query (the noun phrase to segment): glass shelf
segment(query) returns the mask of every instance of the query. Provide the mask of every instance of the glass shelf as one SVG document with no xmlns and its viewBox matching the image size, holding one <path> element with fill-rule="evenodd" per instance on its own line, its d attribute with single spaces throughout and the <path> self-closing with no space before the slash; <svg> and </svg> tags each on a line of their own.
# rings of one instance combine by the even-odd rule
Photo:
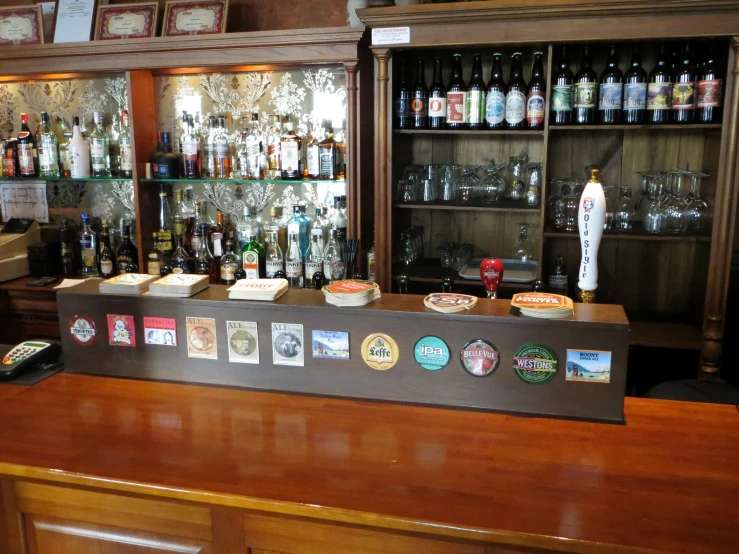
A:
<svg viewBox="0 0 739 554">
<path fill-rule="evenodd" d="M 290 185 L 301 184 L 308 184 L 321 183 L 328 184 L 345 183 L 345 180 L 283 180 L 279 179 L 259 180 L 220 179 L 140 179 L 141 183 L 191 183 L 223 183 L 246 184 L 266 184 L 270 183 Z"/>
<path fill-rule="evenodd" d="M 68 178 L 60 177 L 56 178 L 46 177 L 0 177 L 0 181 L 19 182 L 35 182 L 39 181 L 52 182 L 111 182 L 132 181 L 132 178 L 115 177 L 107 178 Z"/>
</svg>

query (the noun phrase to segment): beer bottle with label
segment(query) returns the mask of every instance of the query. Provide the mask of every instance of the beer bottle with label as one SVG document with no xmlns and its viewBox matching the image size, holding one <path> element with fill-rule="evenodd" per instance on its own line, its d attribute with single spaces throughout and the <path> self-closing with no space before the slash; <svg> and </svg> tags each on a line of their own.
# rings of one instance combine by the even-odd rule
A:
<svg viewBox="0 0 739 554">
<path fill-rule="evenodd" d="M 528 90 L 526 110 L 526 119 L 529 129 L 539 130 L 544 128 L 546 83 L 544 75 L 543 62 L 543 52 L 535 52 L 531 79 L 528 86 Z"/>
<path fill-rule="evenodd" d="M 677 67 L 672 89 L 672 121 L 676 123 L 689 123 L 693 122 L 695 114 L 696 92 L 696 80 L 695 69 L 689 42 L 684 44 L 682 51 L 682 60 Z"/>
<path fill-rule="evenodd" d="M 574 119 L 576 124 L 592 124 L 595 120 L 595 116 L 597 97 L 597 76 L 595 72 L 592 68 L 592 62 L 589 51 L 589 46 L 585 45 L 581 62 L 581 67 L 575 76 L 574 95 Z"/>
<path fill-rule="evenodd" d="M 574 77 L 569 68 L 569 62 L 567 56 L 566 46 L 562 46 L 561 51 L 559 67 L 555 72 L 553 78 L 551 105 L 552 109 L 550 123 L 556 125 L 572 124 L 573 102 Z"/>
<path fill-rule="evenodd" d="M 406 60 L 402 59 L 400 66 L 400 82 L 398 92 L 394 103 L 395 121 L 396 127 L 400 129 L 405 129 L 410 128 L 410 113 L 411 91 L 406 79 L 407 73 Z"/>
<path fill-rule="evenodd" d="M 475 53 L 473 61 L 472 75 L 468 86 L 467 95 L 467 106 L 466 110 L 467 114 L 468 128 L 473 129 L 482 129 L 485 123 L 485 111 L 486 85 L 482 76 L 482 68 L 481 55 Z"/>
<path fill-rule="evenodd" d="M 672 90 L 671 75 L 666 52 L 664 44 L 661 44 L 656 65 L 649 75 L 649 82 L 647 88 L 647 121 L 651 124 L 662 124 L 668 122 L 671 108 L 671 100 Z"/>
<path fill-rule="evenodd" d="M 29 125 L 29 119 L 27 114 L 21 112 L 21 130 L 18 136 L 17 142 L 18 163 L 21 177 L 39 177 L 39 161 L 36 141 L 34 135 L 30 132 Z"/>
<path fill-rule="evenodd" d="M 427 124 L 428 106 L 428 89 L 425 82 L 425 71 L 423 58 L 417 60 L 416 80 L 412 95 L 410 110 L 411 128 L 418 129 L 426 128 Z"/>
<path fill-rule="evenodd" d="M 467 115 L 466 111 L 467 103 L 466 99 L 467 89 L 463 76 L 462 62 L 462 58 L 461 54 L 455 54 L 454 58 L 452 78 L 447 89 L 447 113 L 446 118 L 447 128 L 454 129 L 462 129 L 466 127 L 467 121 Z"/>
<path fill-rule="evenodd" d="M 527 85 L 526 84 L 523 77 L 522 60 L 522 55 L 519 51 L 513 54 L 511 66 L 511 76 L 509 80 L 506 96 L 506 124 L 509 129 L 521 129 L 525 127 Z"/>
<path fill-rule="evenodd" d="M 646 110 L 647 92 L 647 78 L 646 73 L 642 66 L 639 46 L 635 44 L 632 54 L 630 66 L 624 75 L 623 94 L 623 122 L 629 124 L 640 124 L 644 122 L 644 115 Z"/>
<path fill-rule="evenodd" d="M 505 127 L 506 85 L 503 75 L 502 62 L 502 53 L 495 53 L 491 73 L 491 77 L 488 83 L 486 99 L 485 116 L 487 128 L 492 129 L 500 129 Z"/>
<path fill-rule="evenodd" d="M 337 144 L 334 138 L 334 133 L 331 121 L 327 120 L 324 124 L 324 130 L 325 138 L 319 142 L 319 180 L 333 180 L 337 179 L 338 173 L 338 165 Z"/>
<path fill-rule="evenodd" d="M 722 79 L 718 77 L 716 60 L 715 59 L 715 45 L 712 39 L 710 45 L 707 59 L 698 80 L 697 91 L 697 107 L 696 120 L 700 123 L 717 123 L 721 121 L 722 117 Z"/>
<path fill-rule="evenodd" d="M 606 68 L 601 76 L 600 83 L 599 102 L 600 122 L 603 124 L 618 124 L 621 120 L 622 103 L 623 75 L 618 66 L 618 59 L 616 46 L 611 44 Z"/>
<path fill-rule="evenodd" d="M 442 62 L 440 57 L 436 57 L 434 61 L 434 74 L 432 86 L 429 90 L 429 102 L 428 106 L 429 110 L 429 128 L 434 129 L 440 129 L 445 127 L 446 120 L 447 92 L 445 85 L 443 84 L 442 67 Z"/>
</svg>

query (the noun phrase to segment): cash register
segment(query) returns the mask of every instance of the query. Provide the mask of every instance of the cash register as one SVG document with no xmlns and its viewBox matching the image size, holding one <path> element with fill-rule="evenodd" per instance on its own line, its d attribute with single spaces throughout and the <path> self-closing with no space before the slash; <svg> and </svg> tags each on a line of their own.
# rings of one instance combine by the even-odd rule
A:
<svg viewBox="0 0 739 554">
<path fill-rule="evenodd" d="M 29 275 L 28 256 L 27 252 L 28 246 L 40 240 L 41 232 L 39 224 L 33 219 L 11 218 L 5 223 L 0 231 L 0 282 L 6 281 Z"/>
</svg>

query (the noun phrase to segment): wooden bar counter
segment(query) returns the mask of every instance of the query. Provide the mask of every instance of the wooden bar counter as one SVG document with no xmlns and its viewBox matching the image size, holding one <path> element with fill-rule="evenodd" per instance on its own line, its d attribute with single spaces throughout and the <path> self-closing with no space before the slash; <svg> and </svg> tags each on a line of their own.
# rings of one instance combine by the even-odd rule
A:
<svg viewBox="0 0 739 554">
<path fill-rule="evenodd" d="M 174 384 L 61 373 L 29 389 L 0 384 L 0 480 L 4 518 L 0 530 L 1 554 L 147 554 L 168 552 L 233 554 L 456 553 L 628 552 L 739 553 L 739 414 L 734 406 L 626 399 L 626 425 L 592 423 Z"/>
</svg>

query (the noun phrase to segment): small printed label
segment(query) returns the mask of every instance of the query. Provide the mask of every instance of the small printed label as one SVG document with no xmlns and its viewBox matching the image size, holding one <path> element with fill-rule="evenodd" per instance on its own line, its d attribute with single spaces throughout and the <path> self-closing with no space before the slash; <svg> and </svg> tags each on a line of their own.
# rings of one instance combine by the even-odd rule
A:
<svg viewBox="0 0 739 554">
<path fill-rule="evenodd" d="M 109 344 L 113 346 L 120 346 L 135 347 L 136 343 L 134 317 L 129 315 L 117 315 L 107 314 Z"/>
<path fill-rule="evenodd" d="M 573 110 L 573 85 L 569 84 L 559 85 L 552 85 L 552 91 L 551 100 L 552 110 L 557 112 L 562 111 L 567 112 Z"/>
<path fill-rule="evenodd" d="M 103 158 L 104 154 L 104 144 L 97 142 L 93 142 L 90 147 L 91 158 L 95 161 L 95 158 Z"/>
<path fill-rule="evenodd" d="M 506 98 L 506 105 L 505 116 L 506 122 L 510 125 L 515 125 L 520 123 L 525 119 L 526 98 L 523 92 L 518 90 L 508 91 Z"/>
<path fill-rule="evenodd" d="M 450 351 L 448 346 L 441 338 L 434 336 L 426 336 L 418 340 L 414 348 L 414 360 L 423 368 L 432 371 L 440 370 L 447 365 L 450 359 Z"/>
<path fill-rule="evenodd" d="M 657 82 L 653 83 L 649 83 L 647 89 L 647 110 L 669 110 L 671 106 L 672 88 L 672 83 L 662 82 Z"/>
<path fill-rule="evenodd" d="M 366 337 L 361 346 L 361 354 L 363 359 L 368 366 L 376 370 L 384 371 L 393 367 L 396 363 L 399 357 L 399 347 L 393 338 L 383 333 L 373 333 Z"/>
<path fill-rule="evenodd" d="M 486 99 L 486 111 L 485 116 L 486 120 L 489 125 L 498 125 L 504 121 L 505 117 L 505 109 L 506 103 L 505 94 L 499 90 L 495 90 L 488 92 Z"/>
<path fill-rule="evenodd" d="M 227 327 L 229 359 L 230 362 L 238 363 L 259 364 L 259 347 L 257 322 L 231 321 L 227 321 Z"/>
<path fill-rule="evenodd" d="M 424 117 L 427 115 L 428 103 L 426 96 L 422 95 L 418 95 L 413 97 L 411 101 L 410 112 L 411 116 L 420 117 Z"/>
<path fill-rule="evenodd" d="M 599 110 L 616 109 L 620 110 L 622 107 L 622 92 L 623 88 L 621 83 L 603 83 L 600 85 Z"/>
<path fill-rule="evenodd" d="M 208 318 L 186 317 L 187 345 L 188 357 L 194 358 L 213 359 L 217 359 L 217 343 L 216 326 L 215 319 Z"/>
<path fill-rule="evenodd" d="M 695 105 L 695 82 L 684 82 L 682 83 L 674 83 L 672 90 L 672 110 L 685 109 L 694 109 Z"/>
<path fill-rule="evenodd" d="M 378 28 L 372 29 L 372 45 L 383 45 L 406 44 L 410 42 L 410 27 L 391 27 L 387 28 Z"/>
<path fill-rule="evenodd" d="M 31 144 L 18 144 L 18 159 L 20 171 L 20 174 L 24 176 L 31 176 L 35 173 L 35 169 L 33 153 L 33 149 Z"/>
<path fill-rule="evenodd" d="M 176 320 L 172 318 L 143 317 L 145 344 L 150 345 L 177 346 L 177 339 Z"/>
<path fill-rule="evenodd" d="M 293 172 L 298 171 L 299 161 L 299 150 L 297 142 L 283 142 L 282 145 L 281 170 L 288 172 Z"/>
<path fill-rule="evenodd" d="M 291 278 L 295 278 L 303 276 L 303 263 L 300 261 L 287 261 L 285 264 L 287 276 Z"/>
<path fill-rule="evenodd" d="M 623 86 L 623 110 L 642 109 L 640 110 L 646 109 L 647 99 L 647 83 L 625 83 Z"/>
<path fill-rule="evenodd" d="M 545 99 L 543 93 L 540 91 L 533 91 L 529 93 L 527 100 L 526 113 L 526 119 L 529 125 L 531 126 L 543 124 L 545 113 Z"/>
<path fill-rule="evenodd" d="M 596 105 L 598 83 L 591 82 L 575 83 L 575 91 L 574 108 L 594 108 Z"/>
<path fill-rule="evenodd" d="M 272 339 L 273 361 L 274 365 L 304 366 L 303 330 L 303 325 L 296 324 L 272 323 Z"/>
<path fill-rule="evenodd" d="M 247 251 L 243 253 L 243 268 L 245 271 L 247 279 L 255 279 L 259 278 L 259 264 L 258 253 L 254 251 Z"/>
<path fill-rule="evenodd" d="M 485 118 L 485 91 L 467 91 L 467 118 L 469 124 L 478 124 L 483 122 Z"/>
<path fill-rule="evenodd" d="M 279 261 L 266 261 L 266 278 L 274 278 L 276 272 L 283 270 L 283 264 L 281 260 Z"/>
<path fill-rule="evenodd" d="M 566 381 L 610 383 L 610 378 L 612 353 L 608 351 L 582 350 L 573 350 L 567 349 Z"/>
<path fill-rule="evenodd" d="M 317 145 L 308 147 L 307 155 L 307 164 L 308 174 L 312 176 L 316 176 L 320 174 L 319 155 L 319 150 Z"/>
<path fill-rule="evenodd" d="M 236 266 L 232 264 L 225 264 L 221 265 L 220 276 L 223 281 L 230 282 L 235 280 L 235 276 Z"/>
<path fill-rule="evenodd" d="M 84 346 L 88 346 L 94 343 L 96 338 L 96 327 L 94 321 L 89 317 L 82 315 L 75 315 L 70 319 L 69 326 L 70 334 L 73 340 L 78 344 Z"/>
<path fill-rule="evenodd" d="M 467 122 L 466 115 L 466 92 L 448 92 L 447 97 L 447 115 L 446 117 L 447 123 L 451 123 L 455 124 Z"/>
<path fill-rule="evenodd" d="M 305 278 L 308 286 L 312 286 L 311 284 L 313 277 L 316 272 L 322 272 L 322 262 L 305 262 Z"/>
<path fill-rule="evenodd" d="M 197 142 L 193 141 L 183 141 L 183 154 L 187 156 L 197 156 L 198 150 L 198 146 Z"/>
<path fill-rule="evenodd" d="M 520 348 L 513 357 L 513 367 L 516 374 L 520 379 L 527 383 L 534 384 L 541 384 L 549 382 L 555 377 L 558 367 L 557 357 L 551 349 L 545 346 L 536 344 L 527 344 Z"/>
<path fill-rule="evenodd" d="M 345 332 L 313 330 L 312 335 L 312 354 L 313 358 L 330 359 L 350 359 L 349 337 L 349 333 Z"/>
<path fill-rule="evenodd" d="M 431 97 L 428 104 L 429 110 L 428 116 L 437 118 L 442 117 L 446 117 L 447 109 L 447 101 L 446 97 Z"/>
<path fill-rule="evenodd" d="M 712 80 L 702 80 L 698 82 L 697 104 L 698 108 L 709 108 L 707 107 L 717 108 L 722 105 L 721 88 L 722 79 L 714 79 Z"/>
<path fill-rule="evenodd" d="M 465 344 L 460 353 L 460 362 L 463 368 L 470 374 L 477 377 L 484 377 L 493 373 L 497 368 L 499 364 L 499 353 L 495 346 L 489 341 L 482 339 L 475 339 Z"/>
<path fill-rule="evenodd" d="M 109 275 L 113 272 L 113 264 L 112 260 L 101 260 L 100 264 L 101 268 L 101 272 L 104 276 Z M 151 262 L 149 262 L 149 266 L 151 266 Z M 157 275 L 160 273 L 156 273 Z"/>
<path fill-rule="evenodd" d="M 404 98 L 396 98 L 394 105 L 394 112 L 397 117 L 408 117 L 410 110 L 410 104 L 408 100 Z"/>
</svg>

